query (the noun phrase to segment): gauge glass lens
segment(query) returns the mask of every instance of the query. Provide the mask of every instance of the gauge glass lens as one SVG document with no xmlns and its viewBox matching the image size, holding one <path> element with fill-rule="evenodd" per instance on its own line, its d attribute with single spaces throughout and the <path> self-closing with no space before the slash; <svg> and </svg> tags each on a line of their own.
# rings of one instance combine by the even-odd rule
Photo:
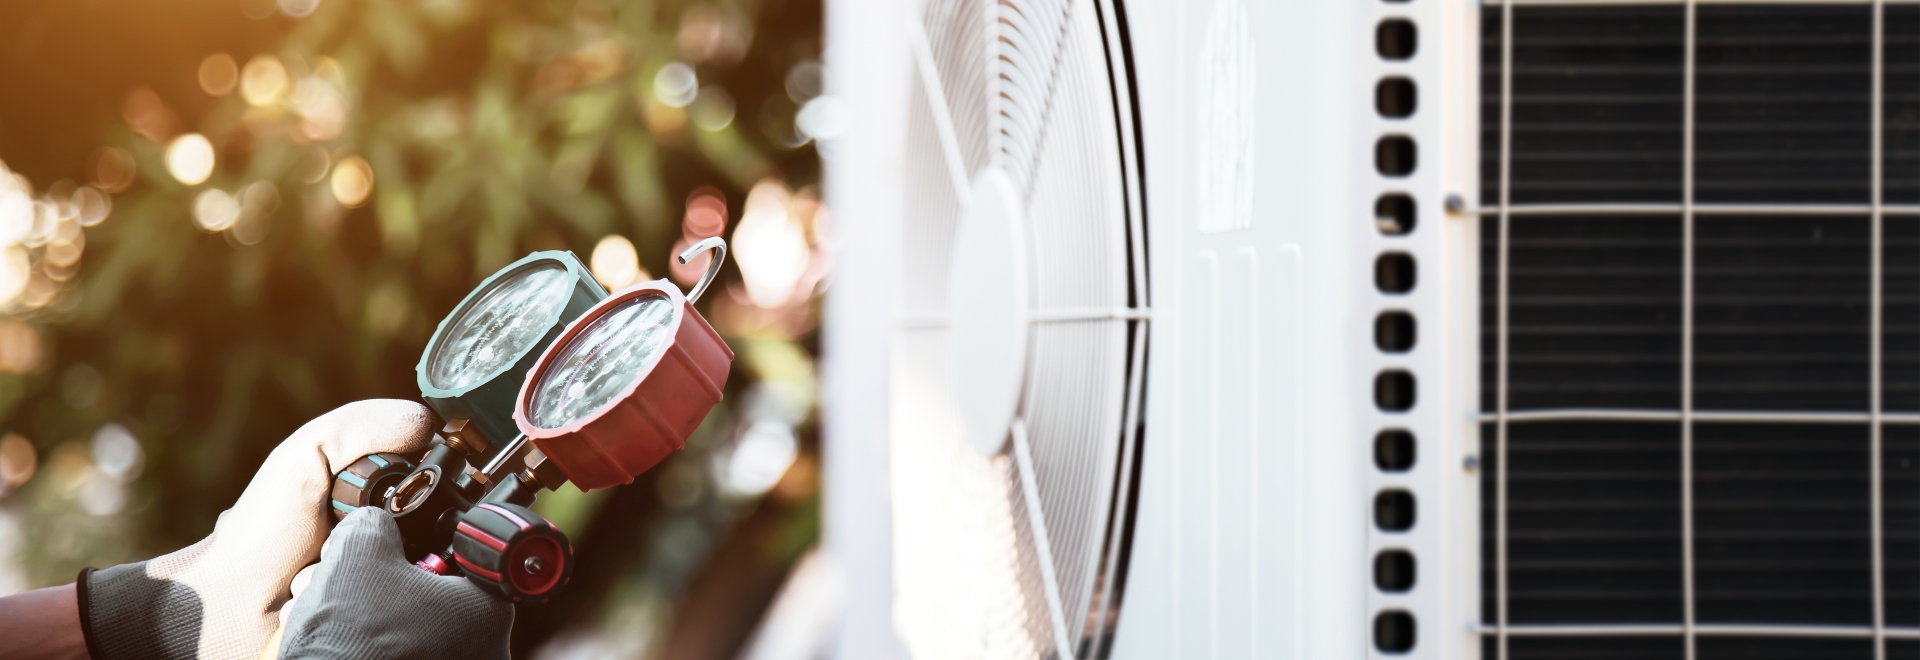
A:
<svg viewBox="0 0 1920 660">
<path fill-rule="evenodd" d="M 670 344 L 673 335 L 669 329 L 675 311 L 669 298 L 661 294 L 649 294 L 628 300 L 607 311 L 574 337 L 549 363 L 544 373 L 540 374 L 529 405 L 531 422 L 539 428 L 557 428 L 582 418 L 606 406 L 641 375 L 643 367 Z"/>
<path fill-rule="evenodd" d="M 559 312 L 569 299 L 571 284 L 567 269 L 557 264 L 549 263 L 519 271 L 487 292 L 454 322 L 436 350 L 429 367 L 429 381 L 437 388 L 455 390 L 471 386 L 492 375 L 521 358 L 552 328 Z"/>
</svg>

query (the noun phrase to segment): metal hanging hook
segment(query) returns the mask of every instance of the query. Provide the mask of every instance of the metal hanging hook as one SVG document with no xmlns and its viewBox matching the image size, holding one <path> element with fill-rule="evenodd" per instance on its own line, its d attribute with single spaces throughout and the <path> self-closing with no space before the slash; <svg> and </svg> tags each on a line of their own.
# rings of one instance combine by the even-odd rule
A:
<svg viewBox="0 0 1920 660">
<path fill-rule="evenodd" d="M 687 264 L 695 256 L 707 250 L 717 250 L 718 254 L 712 259 L 705 272 L 686 297 L 689 303 L 697 302 L 718 274 L 727 253 L 726 242 L 721 237 L 707 237 L 684 250 L 677 257 L 680 264 Z"/>
</svg>

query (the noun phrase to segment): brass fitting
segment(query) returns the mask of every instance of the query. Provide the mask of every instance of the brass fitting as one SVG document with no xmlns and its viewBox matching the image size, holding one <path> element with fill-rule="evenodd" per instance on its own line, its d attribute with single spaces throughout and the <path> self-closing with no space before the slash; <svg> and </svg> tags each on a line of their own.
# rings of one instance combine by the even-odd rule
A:
<svg viewBox="0 0 1920 660">
<path fill-rule="evenodd" d="M 450 448 L 467 452 L 473 454 L 483 454 L 488 451 L 490 444 L 480 430 L 467 419 L 449 419 L 440 434 Z"/>
<path fill-rule="evenodd" d="M 566 482 L 566 478 L 560 471 L 557 465 L 548 460 L 546 456 L 536 446 L 528 451 L 524 460 L 525 468 L 519 474 L 521 480 L 534 487 L 554 490 Z"/>
</svg>

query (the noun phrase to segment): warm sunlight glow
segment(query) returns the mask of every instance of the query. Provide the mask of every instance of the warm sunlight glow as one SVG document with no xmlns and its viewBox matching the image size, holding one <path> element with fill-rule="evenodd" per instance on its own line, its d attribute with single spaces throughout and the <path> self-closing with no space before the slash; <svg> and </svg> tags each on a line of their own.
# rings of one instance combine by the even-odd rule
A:
<svg viewBox="0 0 1920 660">
<path fill-rule="evenodd" d="M 178 181 L 189 186 L 201 184 L 209 178 L 215 166 L 215 153 L 209 140 L 203 135 L 196 133 L 189 133 L 174 139 L 166 149 L 165 159 L 169 173 Z"/>
<path fill-rule="evenodd" d="M 196 223 L 203 229 L 210 232 L 218 232 L 231 227 L 238 218 L 240 206 L 233 196 L 224 191 L 216 189 L 208 189 L 199 194 L 194 203 L 193 214 Z"/>
<path fill-rule="evenodd" d="M 177 130 L 177 118 L 170 107 L 151 88 L 139 87 L 130 92 L 122 107 L 122 117 L 133 130 L 150 140 L 160 143 L 164 143 L 174 136 Z"/>
<path fill-rule="evenodd" d="M 200 64 L 198 71 L 198 80 L 202 90 L 212 96 L 225 96 L 233 91 L 239 80 L 239 72 L 237 63 L 231 55 L 221 52 L 207 56 Z"/>
<path fill-rule="evenodd" d="M 10 177 L 0 172 L 0 195 L 0 245 L 13 245 L 22 242 L 32 230 L 35 218 L 36 207 L 28 191 L 23 191 L 11 185 L 12 181 Z"/>
<path fill-rule="evenodd" d="M 26 288 L 31 274 L 31 265 L 27 251 L 19 246 L 11 246 L 0 252 L 0 306 L 9 306 L 16 303 Z"/>
<path fill-rule="evenodd" d="M 0 440 L 0 496 L 4 496 L 16 490 L 35 474 L 37 459 L 36 452 L 31 442 L 18 434 L 10 433 Z"/>
<path fill-rule="evenodd" d="M 295 87 L 289 102 L 303 119 L 300 130 L 303 137 L 312 142 L 324 142 L 339 136 L 345 125 L 347 110 L 345 97 L 334 84 L 318 75 L 301 80 Z"/>
<path fill-rule="evenodd" d="M 677 108 L 684 107 L 693 102 L 698 92 L 698 78 L 693 68 L 681 62 L 672 62 L 661 68 L 655 75 L 652 86 L 655 99 L 667 106 Z"/>
<path fill-rule="evenodd" d="M 80 226 L 94 226 L 105 220 L 112 210 L 112 200 L 110 195 L 92 186 L 82 186 L 74 194 L 73 199 L 78 209 L 78 218 Z"/>
<path fill-rule="evenodd" d="M 608 235 L 598 242 L 590 257 L 590 267 L 595 277 L 610 290 L 618 290 L 642 280 L 650 279 L 650 275 L 640 266 L 635 246 L 629 239 L 619 235 Z"/>
<path fill-rule="evenodd" d="M 98 150 L 93 158 L 92 171 L 93 185 L 107 192 L 121 192 L 131 185 L 138 171 L 131 153 L 116 147 L 108 147 Z"/>
<path fill-rule="evenodd" d="M 252 105 L 263 106 L 276 102 L 286 92 L 289 82 L 288 74 L 283 64 L 277 57 L 270 55 L 259 55 L 249 61 L 241 74 L 240 86 L 243 97 Z"/>
<path fill-rule="evenodd" d="M 16 320 L 0 322 L 0 371 L 11 373 L 29 373 L 39 369 L 42 362 L 42 347 L 38 332 L 31 326 L 24 322 Z"/>
<path fill-rule="evenodd" d="M 751 301 L 761 308 L 779 308 L 792 300 L 798 282 L 808 267 L 810 252 L 803 227 L 788 212 L 790 195 L 780 182 L 769 179 L 755 185 L 748 195 L 742 217 L 733 234 L 732 243 L 738 257 L 737 263 Z"/>
<path fill-rule="evenodd" d="M 344 207 L 356 207 L 365 203 L 372 190 L 374 183 L 374 174 L 367 162 L 362 157 L 354 156 L 341 161 L 334 169 L 331 181 L 331 189 L 334 196 Z"/>
</svg>

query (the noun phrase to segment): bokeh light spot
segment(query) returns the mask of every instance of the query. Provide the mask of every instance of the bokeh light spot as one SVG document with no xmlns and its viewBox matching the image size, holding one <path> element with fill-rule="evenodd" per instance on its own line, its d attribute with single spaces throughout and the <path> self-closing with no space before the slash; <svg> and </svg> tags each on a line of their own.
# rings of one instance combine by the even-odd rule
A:
<svg viewBox="0 0 1920 660">
<path fill-rule="evenodd" d="M 824 77 L 824 68 L 819 60 L 801 60 L 792 66 L 785 77 L 785 89 L 790 99 L 796 103 L 803 103 L 823 93 L 825 84 Z"/>
<path fill-rule="evenodd" d="M 16 490 L 34 475 L 37 465 L 37 454 L 31 442 L 16 433 L 8 433 L 4 438 L 0 438 L 0 498 Z"/>
<path fill-rule="evenodd" d="M 662 138 L 670 138 L 680 133 L 687 123 L 686 111 L 682 108 L 670 106 L 657 99 L 650 99 L 642 105 L 644 119 L 650 132 Z"/>
<path fill-rule="evenodd" d="M 283 13 L 296 18 L 308 16 L 315 11 L 320 3 L 320 0 L 278 0 L 278 7 Z"/>
<path fill-rule="evenodd" d="M 841 135 L 846 129 L 851 120 L 851 112 L 842 101 L 830 95 L 825 95 L 810 100 L 803 105 L 796 118 L 796 128 L 806 137 L 817 140 L 827 140 Z"/>
<path fill-rule="evenodd" d="M 46 202 L 53 205 L 54 217 L 63 221 L 77 218 L 79 213 L 78 202 L 73 198 L 80 186 L 69 179 L 62 179 L 49 186 L 44 197 Z"/>
<path fill-rule="evenodd" d="M 243 96 L 250 105 L 263 106 L 277 102 L 286 91 L 290 80 L 285 67 L 277 57 L 263 54 L 252 58 L 247 64 L 241 74 L 240 87 Z"/>
<path fill-rule="evenodd" d="M 34 211 L 31 228 L 22 244 L 27 247 L 34 248 L 44 246 L 52 237 L 57 229 L 61 218 L 58 206 L 45 199 L 34 201 L 33 207 Z"/>
<path fill-rule="evenodd" d="M 54 449 L 46 461 L 46 468 L 55 485 L 64 490 L 71 491 L 78 488 L 89 472 L 93 472 L 90 451 L 76 440 L 63 443 Z"/>
<path fill-rule="evenodd" d="M 20 296 L 18 304 L 28 309 L 37 309 L 52 303 L 55 297 L 60 291 L 60 281 L 71 278 L 77 269 L 60 270 L 53 267 L 50 263 L 43 261 L 40 269 L 29 272 L 28 284 Z M 54 273 L 57 269 L 62 280 L 54 280 Z"/>
<path fill-rule="evenodd" d="M 733 234 L 733 245 L 738 257 L 737 263 L 750 300 L 760 308 L 778 308 L 784 306 L 794 297 L 796 286 L 808 267 L 811 255 L 803 227 L 788 212 L 790 195 L 780 182 L 769 179 L 756 184 L 748 195 L 742 217 Z"/>
<path fill-rule="evenodd" d="M 76 492 L 78 502 L 82 509 L 95 516 L 106 516 L 118 513 L 126 506 L 126 490 L 123 484 L 97 469 L 86 470 Z"/>
<path fill-rule="evenodd" d="M 80 188 L 74 193 L 73 198 L 78 208 L 78 216 L 79 224 L 83 226 L 95 226 L 105 220 L 112 211 L 112 200 L 110 195 L 93 186 L 85 186 Z"/>
<path fill-rule="evenodd" d="M 210 177 L 216 162 L 214 149 L 206 137 L 197 133 L 188 133 L 173 140 L 166 149 L 165 158 L 169 173 L 178 181 L 189 186 L 203 183 Z"/>
<path fill-rule="evenodd" d="M 668 107 L 681 108 L 693 102 L 699 90 L 698 78 L 692 67 L 680 62 L 671 62 L 660 69 L 656 74 L 653 81 L 653 94 L 655 99 Z"/>
<path fill-rule="evenodd" d="M 239 4 L 243 14 L 251 19 L 261 20 L 271 17 L 277 9 L 275 0 L 240 0 Z"/>
<path fill-rule="evenodd" d="M 240 209 L 236 200 L 227 192 L 217 189 L 209 189 L 202 192 L 196 197 L 193 209 L 194 220 L 199 227 L 208 232 L 218 232 L 229 228 L 237 221 Z"/>
<path fill-rule="evenodd" d="M 347 108 L 344 96 L 334 84 L 318 75 L 301 80 L 295 87 L 290 100 L 292 106 L 302 116 L 301 133 L 309 142 L 324 142 L 339 136 L 345 127 Z"/>
<path fill-rule="evenodd" d="M 675 36 L 676 46 L 683 57 L 694 62 L 712 61 L 722 64 L 731 64 L 739 61 L 749 48 L 752 37 L 752 30 L 749 24 L 738 16 L 709 4 L 694 4 L 682 12 Z"/>
<path fill-rule="evenodd" d="M 0 181 L 0 245 L 14 245 L 23 242 L 32 230 L 36 211 L 36 206 L 28 193 L 5 185 L 6 181 Z"/>
<path fill-rule="evenodd" d="M 689 115 L 696 126 L 709 131 L 719 131 L 730 125 L 735 117 L 737 109 L 734 99 L 725 89 L 717 85 L 710 85 L 701 89 L 689 110 Z"/>
<path fill-rule="evenodd" d="M 307 183 L 318 183 L 324 180 L 328 174 L 332 166 L 331 156 L 325 148 L 319 145 L 311 145 L 301 150 L 294 172 L 300 181 Z"/>
<path fill-rule="evenodd" d="M 174 135 L 176 122 L 174 113 L 152 88 L 141 87 L 130 92 L 122 108 L 123 119 L 138 133 L 152 141 L 164 143 Z"/>
<path fill-rule="evenodd" d="M 26 250 L 17 245 L 7 247 L 0 255 L 0 306 L 8 306 L 17 302 L 26 288 L 31 274 L 31 264 Z"/>
<path fill-rule="evenodd" d="M 701 187 L 690 194 L 683 223 L 683 236 L 690 241 L 720 235 L 724 230 L 728 214 L 726 203 L 719 191 L 710 187 Z"/>
<path fill-rule="evenodd" d="M 122 148 L 108 147 L 96 151 L 92 161 L 91 176 L 94 185 L 107 192 L 121 192 L 131 185 L 137 172 L 136 164 L 131 154 Z"/>
<path fill-rule="evenodd" d="M 717 480 L 724 491 L 731 495 L 748 497 L 761 495 L 773 487 L 793 463 L 798 453 L 798 444 L 795 432 L 789 425 L 777 420 L 760 420 L 751 424 L 731 452 L 717 454 Z"/>
<path fill-rule="evenodd" d="M 60 224 L 61 229 L 73 228 L 69 236 L 66 232 L 56 232 L 54 239 L 49 242 L 42 254 L 43 264 L 50 267 L 49 272 L 54 268 L 67 269 L 77 265 L 84 249 L 84 233 L 80 231 L 76 222 L 65 221 Z"/>
<path fill-rule="evenodd" d="M 704 5 L 695 5 L 687 8 L 682 14 L 679 27 L 676 33 L 676 44 L 681 54 L 696 62 L 704 61 L 711 58 L 720 47 L 724 38 L 725 26 L 719 12 L 712 7 Z"/>
<path fill-rule="evenodd" d="M 140 442 L 125 426 L 117 423 L 109 423 L 100 427 L 93 435 L 90 443 L 93 460 L 97 468 L 114 480 L 126 483 L 138 477 L 144 465 L 144 452 Z"/>
<path fill-rule="evenodd" d="M 235 241 L 244 246 L 256 245 L 264 239 L 270 231 L 272 215 L 279 209 L 281 199 L 278 190 L 270 181 L 257 181 L 246 188 L 240 196 L 240 213 L 228 235 Z"/>
<path fill-rule="evenodd" d="M 0 322 L 0 371 L 19 374 L 31 373 L 39 370 L 42 365 L 43 348 L 38 332 L 29 324 L 16 320 Z"/>
<path fill-rule="evenodd" d="M 630 240 L 620 235 L 609 235 L 599 240 L 590 257 L 590 267 L 595 277 L 610 290 L 619 290 L 641 280 L 650 279 L 649 274 L 640 266 L 636 248 Z"/>
<path fill-rule="evenodd" d="M 366 202 L 374 186 L 374 174 L 369 164 L 360 156 L 353 156 L 341 161 L 334 169 L 330 184 L 333 195 L 340 204 L 347 207 L 356 207 Z"/>
<path fill-rule="evenodd" d="M 208 94 L 216 97 L 228 95 L 233 91 L 239 80 L 238 64 L 232 56 L 223 52 L 218 52 L 205 57 L 198 67 L 198 81 L 202 90 Z"/>
<path fill-rule="evenodd" d="M 626 61 L 626 52 L 619 42 L 612 39 L 601 38 L 575 52 L 571 57 L 580 67 L 585 78 L 583 82 L 589 84 L 604 80 L 618 73 L 624 68 Z"/>
</svg>

